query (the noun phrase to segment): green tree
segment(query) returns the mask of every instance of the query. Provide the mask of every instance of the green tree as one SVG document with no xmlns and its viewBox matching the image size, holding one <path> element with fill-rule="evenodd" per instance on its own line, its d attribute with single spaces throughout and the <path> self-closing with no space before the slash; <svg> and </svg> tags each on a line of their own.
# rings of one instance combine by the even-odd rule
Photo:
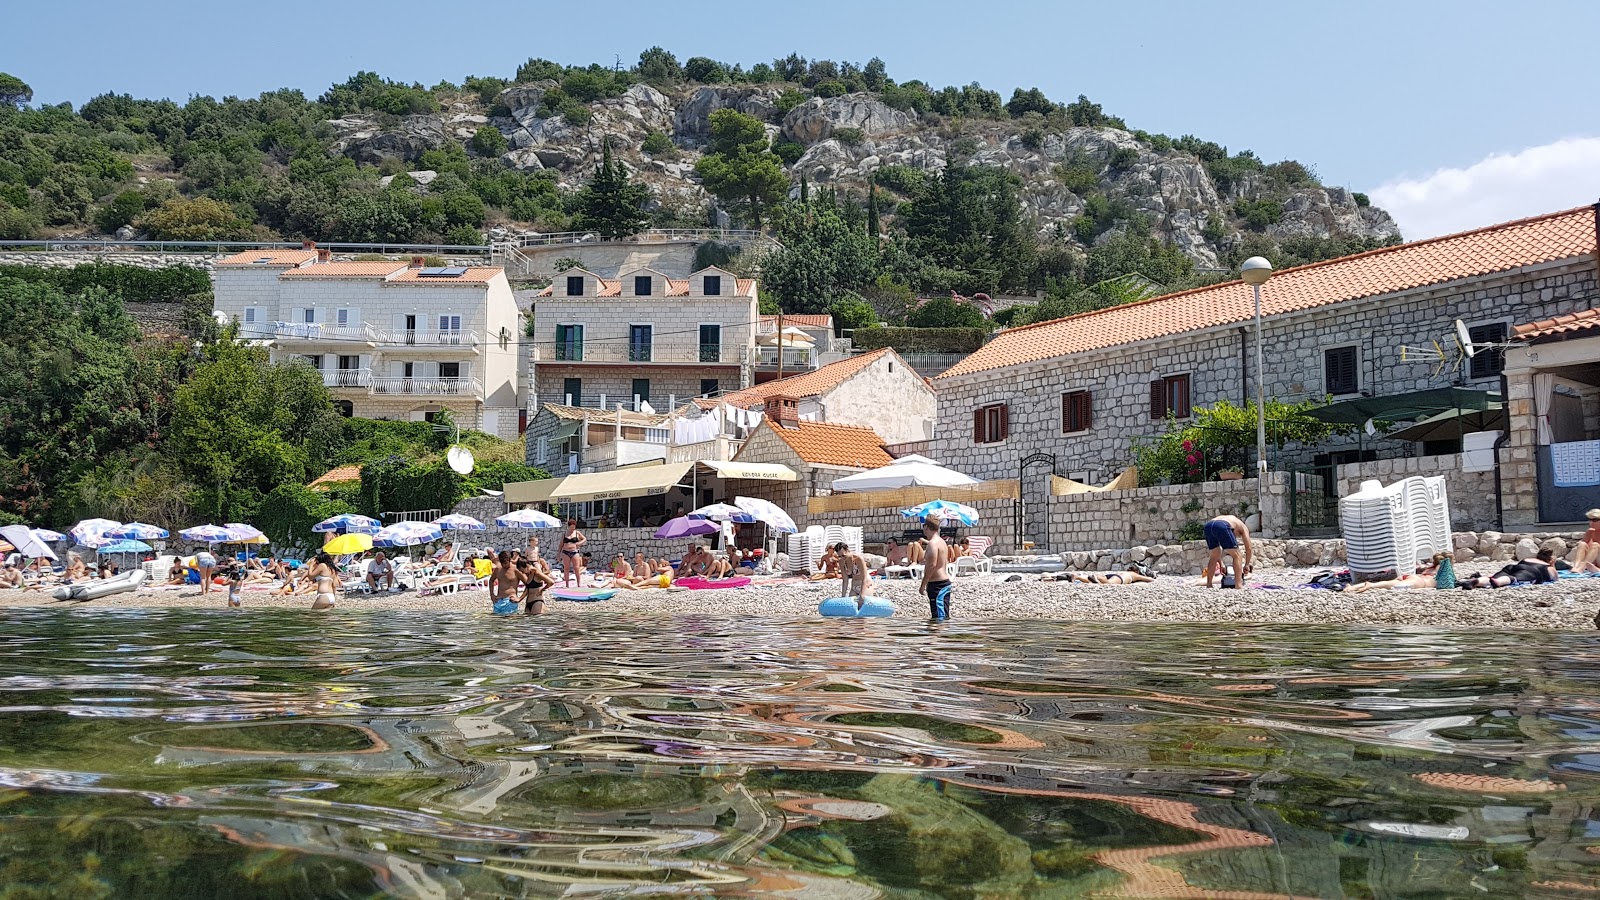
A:
<svg viewBox="0 0 1600 900">
<path fill-rule="evenodd" d="M 948 298 L 939 297 L 928 300 L 912 310 L 907 317 L 907 326 L 921 328 L 984 328 L 988 325 L 981 311 L 975 306 Z"/>
<path fill-rule="evenodd" d="M 968 293 L 1026 289 L 1037 263 L 1037 244 L 1024 218 L 1018 194 L 1020 179 L 998 168 L 954 164 L 923 181 L 910 202 L 902 206 L 899 215 L 908 235 L 911 252 L 934 266 L 965 273 L 964 284 L 924 283 L 924 289 L 956 289 Z M 949 276 L 935 274 L 924 280 L 950 282 Z"/>
<path fill-rule="evenodd" d="M 1029 112 L 1035 112 L 1043 115 L 1047 115 L 1055 110 L 1055 105 L 1036 87 L 1024 91 L 1019 88 L 1015 89 L 1011 98 L 1006 104 L 1005 109 L 1013 118 L 1017 118 Z"/>
<path fill-rule="evenodd" d="M 780 200 L 788 189 L 789 182 L 777 157 L 769 151 L 764 124 L 759 120 L 731 109 L 719 109 L 710 115 L 711 142 L 707 152 L 696 164 L 695 170 L 710 192 L 725 202 L 742 205 L 755 227 L 760 228 L 765 207 Z"/>
<path fill-rule="evenodd" d="M 674 54 L 658 46 L 654 46 L 640 53 L 637 71 L 641 79 L 654 84 L 668 84 L 682 79 L 683 70 Z"/>
<path fill-rule="evenodd" d="M 869 178 L 868 191 L 868 203 L 866 225 L 868 235 L 875 239 L 881 234 L 881 228 L 876 173 Z"/>
<path fill-rule="evenodd" d="M 829 308 L 829 313 L 832 317 L 835 331 L 841 334 L 845 331 L 871 327 L 878 323 L 878 314 L 872 305 L 864 300 L 856 297 L 847 297 L 834 302 Z"/>
<path fill-rule="evenodd" d="M 471 142 L 472 148 L 479 153 L 488 156 L 498 156 L 506 151 L 508 145 L 505 137 L 496 127 L 486 125 L 481 127 L 475 132 Z"/>
<path fill-rule="evenodd" d="M 32 101 L 33 91 L 31 87 L 20 79 L 7 73 L 0 72 L 0 103 L 12 106 L 22 106 Z"/>
<path fill-rule="evenodd" d="M 147 209 L 145 193 L 138 190 L 127 190 L 119 193 L 96 213 L 95 220 L 97 229 L 105 233 L 114 233 L 120 228 L 135 221 Z"/>
<path fill-rule="evenodd" d="M 197 487 L 197 511 L 207 518 L 241 520 L 254 514 L 265 496 L 282 483 L 304 483 L 321 472 L 340 440 L 342 422 L 317 371 L 302 363 L 270 364 L 264 351 L 227 340 L 209 347 L 206 358 L 174 396 L 169 450 L 185 476 Z"/>
<path fill-rule="evenodd" d="M 884 61 L 874 56 L 865 66 L 863 70 L 863 79 L 866 89 L 872 91 L 881 91 L 888 83 Z"/>
<path fill-rule="evenodd" d="M 684 74 L 689 80 L 705 84 L 721 83 L 728 79 L 728 71 L 722 64 L 707 57 L 698 56 L 689 58 L 684 64 Z"/>
<path fill-rule="evenodd" d="M 762 287 L 777 299 L 785 311 L 799 313 L 821 313 L 835 302 L 872 284 L 877 276 L 876 240 L 845 221 L 839 210 L 829 204 L 817 202 L 809 204 L 792 204 L 782 207 L 773 219 L 780 245 L 762 260 Z"/>
<path fill-rule="evenodd" d="M 602 161 L 594 177 L 579 193 L 574 201 L 577 226 L 581 229 L 593 229 L 605 237 L 613 240 L 638 233 L 648 225 L 648 216 L 642 208 L 649 198 L 648 186 L 632 182 L 626 169 L 621 163 L 614 160 L 608 143 L 604 148 Z"/>
<path fill-rule="evenodd" d="M 181 241 L 213 241 L 242 239 L 250 233 L 250 225 L 238 217 L 232 208 L 226 204 L 208 197 L 198 197 L 191 199 L 181 198 L 167 201 L 158 208 L 145 214 L 139 222 L 151 239 Z"/>
</svg>

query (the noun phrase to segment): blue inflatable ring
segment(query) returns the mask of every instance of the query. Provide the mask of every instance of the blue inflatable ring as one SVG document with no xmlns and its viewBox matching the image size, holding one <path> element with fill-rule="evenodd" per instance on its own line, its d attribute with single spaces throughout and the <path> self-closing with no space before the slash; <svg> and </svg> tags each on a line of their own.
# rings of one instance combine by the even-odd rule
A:
<svg viewBox="0 0 1600 900">
<path fill-rule="evenodd" d="M 868 597 L 863 606 L 858 610 L 855 597 L 842 597 L 823 600 L 819 606 L 819 613 L 825 617 L 893 617 L 895 608 L 892 602 L 884 598 L 876 597 Z"/>
</svg>

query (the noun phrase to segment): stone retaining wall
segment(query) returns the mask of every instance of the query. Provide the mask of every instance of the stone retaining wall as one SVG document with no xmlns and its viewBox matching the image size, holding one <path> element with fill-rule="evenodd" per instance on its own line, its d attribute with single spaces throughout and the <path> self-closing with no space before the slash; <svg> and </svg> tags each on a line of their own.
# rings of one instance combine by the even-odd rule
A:
<svg viewBox="0 0 1600 900">
<path fill-rule="evenodd" d="M 1530 557 L 1542 549 L 1551 549 L 1558 558 L 1573 559 L 1582 532 L 1511 534 L 1484 530 L 1480 532 L 1457 532 L 1452 535 L 1453 558 L 1458 565 L 1477 562 L 1488 572 L 1512 560 Z M 1068 567 L 1086 571 L 1108 571 L 1122 569 L 1135 562 L 1144 563 L 1160 574 L 1202 574 L 1208 554 L 1204 541 L 1188 541 L 1174 544 L 1140 545 L 1125 549 L 1102 549 L 1061 553 Z M 1344 567 L 1345 547 L 1342 538 L 1305 540 L 1259 539 L 1253 542 L 1260 565 L 1268 567 Z"/>
<path fill-rule="evenodd" d="M 841 511 L 807 515 L 802 525 L 827 525 L 858 526 L 863 528 L 863 544 L 878 545 L 892 537 L 900 543 L 904 531 L 921 527 L 918 522 L 903 518 L 898 509 L 887 509 Z M 993 541 L 990 555 L 1013 551 L 1018 546 L 1015 537 L 1015 501 L 1007 499 L 977 501 L 970 504 L 981 515 L 978 526 L 958 528 L 959 534 L 989 536 Z M 779 550 L 787 550 L 787 542 L 779 544 Z"/>
<path fill-rule="evenodd" d="M 1220 514 L 1247 516 L 1256 508 L 1256 480 L 1252 478 L 1234 481 L 1218 481 L 1152 487 L 1100 493 L 1088 493 L 1049 498 L 1049 550 L 1064 551 L 1135 544 L 1175 544 L 1180 533 L 1191 523 L 1202 523 Z M 1283 535 L 1289 530 L 1288 472 L 1268 473 L 1266 534 Z"/>
<path fill-rule="evenodd" d="M 1452 527 L 1475 530 L 1492 528 L 1498 522 L 1495 498 L 1495 478 L 1493 470 L 1478 472 L 1462 471 L 1462 454 L 1445 454 L 1432 456 L 1385 459 L 1341 465 L 1337 470 L 1339 497 L 1345 497 L 1359 490 L 1362 481 L 1375 479 L 1387 485 L 1407 477 L 1445 476 Z"/>
</svg>

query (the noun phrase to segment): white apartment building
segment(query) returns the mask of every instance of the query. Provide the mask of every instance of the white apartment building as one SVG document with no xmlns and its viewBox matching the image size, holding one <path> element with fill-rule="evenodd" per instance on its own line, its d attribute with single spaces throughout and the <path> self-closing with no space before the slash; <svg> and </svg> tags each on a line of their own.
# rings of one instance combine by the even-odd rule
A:
<svg viewBox="0 0 1600 900">
<path fill-rule="evenodd" d="M 750 386 L 756 357 L 755 335 L 759 317 L 756 282 L 711 266 L 678 280 L 648 268 L 628 271 L 611 280 L 578 268 L 556 276 L 554 283 L 534 296 L 535 325 L 532 354 L 534 396 L 527 405 L 537 410 L 547 403 L 576 407 L 623 404 L 636 409 L 636 400 L 658 409 L 696 397 L 713 395 Z"/>
<path fill-rule="evenodd" d="M 504 271 L 498 267 L 425 267 L 421 261 L 337 262 L 309 242 L 300 250 L 245 251 L 219 260 L 213 270 L 215 309 L 240 325 L 241 337 L 265 342 L 273 361 L 301 359 L 319 371 L 345 416 L 421 421 L 446 411 L 457 425 L 515 439 L 523 406 L 516 390 L 521 331 L 517 306 Z"/>
</svg>

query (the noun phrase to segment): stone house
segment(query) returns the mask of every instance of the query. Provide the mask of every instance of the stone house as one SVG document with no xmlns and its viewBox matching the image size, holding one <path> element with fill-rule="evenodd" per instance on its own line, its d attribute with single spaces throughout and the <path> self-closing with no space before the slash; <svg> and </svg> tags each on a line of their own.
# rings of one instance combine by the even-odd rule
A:
<svg viewBox="0 0 1600 900">
<path fill-rule="evenodd" d="M 850 340 L 834 338 L 834 324 L 830 314 L 785 314 L 781 319 L 781 330 L 787 332 L 797 331 L 809 338 L 810 342 L 779 342 L 777 335 L 780 330 L 780 317 L 776 315 L 760 315 L 753 367 L 754 382 L 758 384 L 805 373 L 845 358 L 849 355 Z"/>
<path fill-rule="evenodd" d="M 1520 345 L 1505 349 L 1507 432 L 1500 454 L 1498 500 L 1506 526 L 1583 521 L 1586 511 L 1600 506 L 1600 307 L 1517 325 L 1512 336 Z"/>
<path fill-rule="evenodd" d="M 1451 385 L 1484 391 L 1500 389 L 1504 356 L 1496 349 L 1465 359 L 1456 344 L 1454 322 L 1461 319 L 1475 344 L 1506 342 L 1515 323 L 1567 314 L 1597 306 L 1596 208 L 1584 207 L 1279 271 L 1261 288 L 1266 371 L 1254 371 L 1253 298 L 1249 285 L 1234 281 L 1008 330 L 936 378 L 940 422 L 930 453 L 942 463 L 982 479 L 1019 478 L 1025 506 L 1048 510 L 1048 475 L 1060 474 L 1082 481 L 1103 481 L 1132 462 L 1134 444 L 1191 417 L 1195 408 L 1222 400 L 1241 403 L 1255 395 L 1256 378 L 1264 378 L 1266 396 L 1284 401 L 1382 396 Z M 1379 454 L 1455 453 L 1460 447 L 1401 445 L 1354 436 L 1303 452 L 1299 464 L 1327 468 Z M 1044 532 L 1042 521 L 1025 530 Z"/>
<path fill-rule="evenodd" d="M 546 402 L 529 420 L 526 436 L 528 463 L 556 475 L 603 471 L 644 463 L 666 461 L 670 438 L 671 415 L 667 414 L 650 414 L 615 408 L 608 410 L 574 407 Z"/>
<path fill-rule="evenodd" d="M 514 439 L 519 432 L 523 407 L 516 384 L 521 330 L 516 303 L 503 269 L 496 267 L 425 267 L 420 256 L 409 261 L 338 262 L 308 241 L 301 250 L 252 250 L 219 259 L 212 270 L 216 311 L 239 325 L 241 337 L 263 342 L 273 361 L 303 360 L 318 370 L 344 415 L 379 419 L 430 420 L 443 410 L 460 426 Z"/>
<path fill-rule="evenodd" d="M 557 276 L 553 285 L 535 294 L 532 348 L 532 409 L 549 402 L 572 407 L 613 407 L 617 401 L 637 409 L 643 404 L 662 409 L 676 400 L 715 395 L 752 384 L 758 314 L 756 282 L 710 266 L 677 280 L 649 268 L 632 269 L 611 280 L 582 269 L 572 269 Z"/>
<path fill-rule="evenodd" d="M 934 390 L 927 380 L 915 372 L 891 347 L 854 355 L 801 375 L 763 383 L 719 397 L 720 402 L 739 409 L 763 409 L 772 397 L 783 396 L 798 400 L 798 416 L 801 421 L 857 426 L 872 430 L 886 443 L 918 442 L 931 438 L 938 409 Z M 714 409 L 718 401 L 697 400 L 695 404 L 703 409 Z"/>
<path fill-rule="evenodd" d="M 732 460 L 736 463 L 752 463 L 785 466 L 800 476 L 794 481 L 776 481 L 748 484 L 745 495 L 769 500 L 789 512 L 799 526 L 804 528 L 807 498 L 830 494 L 832 480 L 862 471 L 887 465 L 894 460 L 884 448 L 883 438 L 869 428 L 801 419 L 801 401 L 791 396 L 776 394 L 767 398 L 764 406 L 765 416 L 749 435 Z"/>
</svg>

